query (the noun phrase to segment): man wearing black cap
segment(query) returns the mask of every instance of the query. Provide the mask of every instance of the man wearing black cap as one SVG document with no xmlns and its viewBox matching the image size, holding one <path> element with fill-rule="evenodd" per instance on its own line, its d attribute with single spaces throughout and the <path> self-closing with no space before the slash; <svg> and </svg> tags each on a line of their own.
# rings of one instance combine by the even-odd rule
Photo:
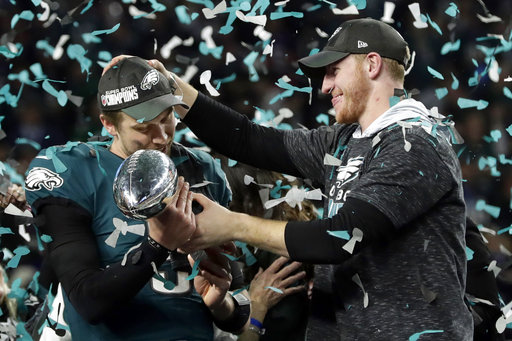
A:
<svg viewBox="0 0 512 341">
<path fill-rule="evenodd" d="M 254 124 L 245 117 L 200 93 L 188 84 L 178 80 L 190 110 L 178 108 L 178 113 L 197 136 L 218 152 L 245 163 L 309 179 L 324 190 L 324 219 L 310 222 L 285 222 L 266 220 L 228 211 L 200 195 L 193 196 L 204 208 L 196 217 L 197 228 L 187 248 L 191 250 L 232 240 L 241 240 L 257 247 L 301 261 L 316 263 L 312 312 L 308 328 L 308 340 L 472 340 L 472 318 L 463 300 L 466 275 L 465 234 L 465 212 L 459 164 L 449 140 L 457 135 L 450 121 L 416 101 L 403 96 L 404 69 L 409 59 L 408 47 L 401 35 L 388 25 L 374 19 L 357 19 L 345 22 L 336 30 L 320 53 L 299 60 L 300 67 L 308 77 L 323 79 L 322 92 L 331 96 L 338 124 L 313 130 L 279 130 Z M 170 76 L 159 61 L 151 61 L 157 69 Z"/>
<path fill-rule="evenodd" d="M 238 303 L 227 291 L 239 274 L 230 274 L 230 263 L 220 252 L 232 252 L 229 247 L 206 249 L 209 258 L 201 260 L 201 272 L 192 281 L 188 277 L 192 272 L 186 256 L 175 250 L 190 237 L 195 229 L 195 218 L 191 208 L 192 200 L 189 184 L 204 184 L 198 191 L 224 205 L 228 203 L 231 195 L 226 186 L 225 176 L 210 156 L 206 153 L 186 148 L 173 142 L 175 127 L 174 106 L 187 107 L 176 94 L 176 85 L 138 56 L 125 59 L 103 74 L 98 85 L 98 99 L 101 111 L 100 119 L 113 141 L 105 142 L 69 143 L 65 146 L 52 147 L 42 151 L 31 163 L 26 179 L 27 200 L 43 222 L 37 225 L 41 234 L 50 236 L 48 243 L 49 258 L 64 291 L 65 310 L 64 317 L 75 340 L 213 340 L 213 322 L 222 329 L 239 333 L 247 321 L 250 313 L 248 304 Z M 179 179 L 176 199 L 161 213 L 145 222 L 123 216 L 113 200 L 113 182 L 118 168 L 124 159 L 139 149 L 159 150 L 171 156 L 177 167 Z"/>
</svg>

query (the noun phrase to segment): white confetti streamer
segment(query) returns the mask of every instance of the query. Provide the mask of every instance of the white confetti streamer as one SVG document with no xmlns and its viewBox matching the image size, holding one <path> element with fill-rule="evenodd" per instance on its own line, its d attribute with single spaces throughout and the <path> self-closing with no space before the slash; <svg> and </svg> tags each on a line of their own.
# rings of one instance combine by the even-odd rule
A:
<svg viewBox="0 0 512 341">
<path fill-rule="evenodd" d="M 363 293 L 363 305 L 365 309 L 367 307 L 369 303 L 369 299 L 368 294 L 365 290 L 363 285 L 358 274 L 356 274 L 352 277 L 352 281 L 354 282 L 362 289 Z"/>
<path fill-rule="evenodd" d="M 212 9 L 210 9 L 206 7 L 202 9 L 203 15 L 204 15 L 206 19 L 211 19 L 216 17 L 217 15 L 226 11 L 227 7 L 225 0 L 223 0 L 216 6 Z"/>
<path fill-rule="evenodd" d="M 210 94 L 212 96 L 218 96 L 221 94 L 211 85 L 210 81 L 211 77 L 211 70 L 205 70 L 200 76 L 200 84 L 206 85 L 205 86 L 207 90 Z"/>
<path fill-rule="evenodd" d="M 387 1 L 384 4 L 384 8 L 383 15 L 380 20 L 384 22 L 389 24 L 393 24 L 395 21 L 392 17 L 396 6 L 395 3 Z"/>
<path fill-rule="evenodd" d="M 332 9 L 333 14 L 338 15 L 356 15 L 360 13 L 355 5 L 351 5 L 343 9 L 335 8 Z"/>
<path fill-rule="evenodd" d="M 419 29 L 423 29 L 428 27 L 428 23 L 422 20 L 421 15 L 419 3 L 412 3 L 408 5 L 408 7 L 413 16 L 415 20 L 413 23 L 414 26 Z"/>
<path fill-rule="evenodd" d="M 344 250 L 351 254 L 352 254 L 356 244 L 356 242 L 361 242 L 363 238 L 363 231 L 357 228 L 354 228 L 352 232 L 352 237 L 343 247 Z"/>
</svg>

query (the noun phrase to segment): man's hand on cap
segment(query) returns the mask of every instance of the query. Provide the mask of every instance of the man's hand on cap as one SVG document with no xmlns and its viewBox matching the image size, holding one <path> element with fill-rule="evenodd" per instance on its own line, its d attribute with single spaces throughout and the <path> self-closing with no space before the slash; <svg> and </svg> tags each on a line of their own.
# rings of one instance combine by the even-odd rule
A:
<svg viewBox="0 0 512 341">
<path fill-rule="evenodd" d="M 103 76 L 107 70 L 108 70 L 116 64 L 121 60 L 125 58 L 134 57 L 130 55 L 119 55 L 115 57 L 103 68 L 102 75 Z"/>
</svg>

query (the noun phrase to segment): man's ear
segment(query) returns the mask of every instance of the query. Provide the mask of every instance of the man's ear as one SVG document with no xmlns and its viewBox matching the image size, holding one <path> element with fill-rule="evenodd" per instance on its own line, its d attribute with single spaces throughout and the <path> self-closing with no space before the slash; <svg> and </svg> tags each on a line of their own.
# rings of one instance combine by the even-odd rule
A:
<svg viewBox="0 0 512 341">
<path fill-rule="evenodd" d="M 111 120 L 110 118 L 103 114 L 100 114 L 100 120 L 102 124 L 110 135 L 115 136 L 117 136 L 117 130 L 114 124 Z"/>
<path fill-rule="evenodd" d="M 368 74 L 370 79 L 374 79 L 379 76 L 379 75 L 382 71 L 383 67 L 383 62 L 382 58 L 379 54 L 374 52 L 371 52 L 367 54 L 366 62 L 367 60 Z"/>
</svg>

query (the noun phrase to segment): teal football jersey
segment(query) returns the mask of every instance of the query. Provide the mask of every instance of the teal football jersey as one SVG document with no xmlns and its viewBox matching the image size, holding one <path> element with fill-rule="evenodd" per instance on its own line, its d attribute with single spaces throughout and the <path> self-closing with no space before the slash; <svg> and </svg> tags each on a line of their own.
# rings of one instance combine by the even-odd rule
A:
<svg viewBox="0 0 512 341">
<path fill-rule="evenodd" d="M 28 203 L 37 207 L 37 200 L 52 197 L 70 199 L 89 212 L 92 217 L 92 228 L 101 261 L 104 267 L 121 262 L 129 249 L 142 242 L 147 233 L 145 222 L 128 218 L 122 214 L 115 204 L 112 189 L 116 172 L 123 160 L 98 143 L 69 143 L 65 146 L 52 147 L 42 151 L 32 162 L 27 172 L 26 189 Z M 176 285 L 170 291 L 156 275 L 131 299 L 126 302 L 120 302 L 119 308 L 112 312 L 112 318 L 95 325 L 87 323 L 75 310 L 65 294 L 65 305 L 64 318 L 70 327 L 73 340 L 213 340 L 213 326 L 211 316 L 200 296 L 194 289 L 192 280 L 188 280 L 190 269 L 184 255 L 180 255 L 183 259 L 164 262 L 158 270 L 159 274 Z M 225 176 L 220 167 L 208 153 L 186 148 L 178 144 L 172 144 L 171 157 L 175 163 L 178 171 L 193 187 L 193 191 L 202 193 L 225 206 L 230 202 L 231 196 Z"/>
</svg>

